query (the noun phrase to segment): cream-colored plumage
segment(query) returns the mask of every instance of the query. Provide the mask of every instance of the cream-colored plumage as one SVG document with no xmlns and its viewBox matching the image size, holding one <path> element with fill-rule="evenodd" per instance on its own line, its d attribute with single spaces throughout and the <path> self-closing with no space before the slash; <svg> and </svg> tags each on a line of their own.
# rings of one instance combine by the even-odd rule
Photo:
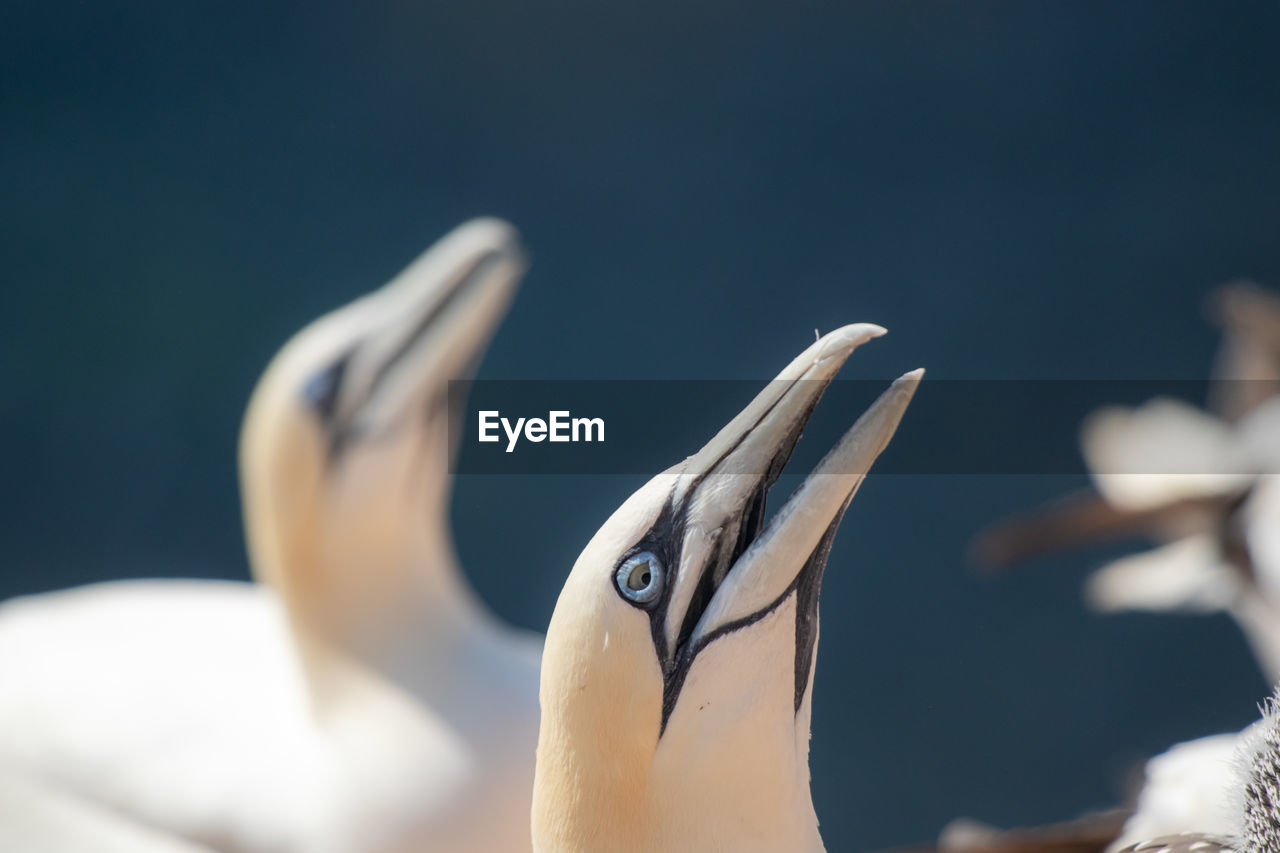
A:
<svg viewBox="0 0 1280 853">
<path fill-rule="evenodd" d="M 10 772 L 0 772 L 0 850 L 28 853 L 174 853 L 213 853 L 213 851 L 155 831 L 119 816 L 100 806 L 82 801 L 48 784 Z"/>
<path fill-rule="evenodd" d="M 16 850 L 21 853 L 211 853 L 210 849 L 138 824 L 94 803 L 87 803 L 51 785 L 11 772 L 0 772 L 0 850 Z"/>
<path fill-rule="evenodd" d="M 700 452 L 649 482 L 615 512 L 587 545 L 567 579 L 549 626 L 542 673 L 542 716 L 533 812 L 534 846 L 539 853 L 691 853 L 822 850 L 810 792 L 808 759 L 811 677 L 817 638 L 817 599 L 823 568 L 838 521 L 874 459 L 887 444 L 918 383 L 920 371 L 899 379 L 852 428 L 769 523 L 763 524 L 765 492 L 776 479 L 818 398 L 853 349 L 884 330 L 861 324 L 834 331 L 810 346 Z"/>
<path fill-rule="evenodd" d="M 529 848 L 528 818 L 537 726 L 538 639 L 500 625 L 472 594 L 457 567 L 447 521 L 450 479 L 449 380 L 466 377 L 503 313 L 525 264 L 513 231 L 503 223 L 483 219 L 458 228 L 387 286 L 305 328 L 275 359 L 253 395 L 242 434 L 241 473 L 249 551 L 260 585 L 189 581 L 114 583 L 8 602 L 0 608 L 0 768 L 9 767 L 136 822 L 225 851 L 517 851 Z"/>
</svg>

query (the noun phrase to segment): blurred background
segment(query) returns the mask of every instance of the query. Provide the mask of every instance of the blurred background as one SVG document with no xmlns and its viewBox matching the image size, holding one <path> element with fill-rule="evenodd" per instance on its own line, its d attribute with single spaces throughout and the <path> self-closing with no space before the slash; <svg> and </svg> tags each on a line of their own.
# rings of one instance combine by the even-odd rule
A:
<svg viewBox="0 0 1280 853">
<path fill-rule="evenodd" d="M 522 228 L 534 265 L 479 374 L 498 379 L 768 379 L 821 329 L 873 320 L 892 332 L 854 357 L 844 376 L 883 379 L 923 364 L 936 379 L 1202 379 L 1218 340 L 1202 313 L 1209 286 L 1242 274 L 1279 284 L 1280 5 L 1259 2 L 1007 3 L 498 3 L 78 3 L 17 0 L 0 29 L 0 210 L 6 322 L 0 341 L 1 598 L 124 576 L 246 577 L 234 464 L 238 423 L 250 388 L 271 354 L 305 322 L 381 283 L 454 224 L 479 213 L 504 216 Z M 1124 546 L 1065 554 L 996 581 L 977 581 L 964 560 L 967 539 L 987 522 L 1086 483 L 1083 476 L 873 476 L 854 503 L 830 558 L 815 698 L 812 788 L 829 848 L 866 849 L 927 839 L 961 813 L 1008 825 L 1054 820 L 1115 801 L 1132 763 L 1180 740 L 1244 725 L 1269 689 L 1227 618 L 1093 617 L 1080 604 L 1081 579 Z M 483 597 L 509 621 L 541 630 L 577 552 L 612 509 L 646 478 L 641 476 L 462 476 L 456 486 L 455 531 L 465 566 Z M 1026 443 L 1048 428 L 1024 410 Z"/>
</svg>

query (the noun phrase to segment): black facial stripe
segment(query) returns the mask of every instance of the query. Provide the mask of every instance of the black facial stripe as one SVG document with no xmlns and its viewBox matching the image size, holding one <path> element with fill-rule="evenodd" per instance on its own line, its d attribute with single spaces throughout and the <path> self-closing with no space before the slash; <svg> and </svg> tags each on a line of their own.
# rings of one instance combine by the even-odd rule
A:
<svg viewBox="0 0 1280 853">
<path fill-rule="evenodd" d="M 667 581 L 659 597 L 647 605 L 653 642 L 664 677 L 664 691 L 660 735 L 665 729 L 693 660 L 699 651 L 716 638 L 760 619 L 780 605 L 795 588 L 804 569 L 778 599 L 755 614 L 719 629 L 700 643 L 696 649 L 687 649 L 687 642 L 720 583 L 757 536 L 763 524 L 768 490 L 778 479 L 821 395 L 817 394 L 797 416 L 788 434 L 775 451 L 770 463 L 740 514 L 737 529 L 720 540 L 714 553 L 702 570 L 677 635 L 675 648 L 669 650 L 665 627 L 669 611 L 670 591 L 676 584 L 683 547 L 685 507 L 691 505 L 695 493 L 745 439 L 802 380 L 796 378 L 736 441 L 700 474 L 693 477 L 677 509 L 674 499 L 674 487 L 656 522 L 623 557 L 623 562 L 638 551 L 649 550 L 659 554 L 669 568 Z M 825 551 L 821 560 L 825 566 Z"/>
<path fill-rule="evenodd" d="M 798 575 L 795 650 L 795 686 L 794 709 L 797 714 L 809 683 L 818 633 L 818 607 L 822 581 L 835 535 L 851 499 L 850 495 L 825 532 Z"/>
<path fill-rule="evenodd" d="M 675 511 L 674 484 L 657 518 L 648 530 L 623 554 L 611 573 L 611 582 L 620 598 L 631 606 L 646 611 L 649 619 L 653 644 L 661 667 L 665 673 L 669 656 L 664 629 L 666 611 L 679 569 L 679 559 L 683 546 L 685 526 L 683 513 Z M 616 570 L 627 560 L 644 550 L 654 553 L 666 569 L 666 580 L 657 597 L 650 602 L 637 602 L 624 595 L 616 584 Z"/>
<path fill-rule="evenodd" d="M 398 363 L 405 357 L 458 297 L 469 289 L 472 283 L 500 259 L 499 253 L 491 250 L 475 258 L 444 296 L 419 320 L 410 333 L 375 371 L 358 402 L 349 408 L 350 414 L 344 418 L 338 418 L 339 389 L 341 381 L 356 350 L 354 346 L 315 380 L 318 390 L 327 390 L 328 394 L 313 401 L 313 406 L 320 415 L 328 436 L 328 459 L 331 465 L 357 434 L 351 419 L 370 401 Z M 478 353 L 472 364 L 478 362 Z"/>
<path fill-rule="evenodd" d="M 311 376 L 304 386 L 302 392 L 307 402 L 323 423 L 327 424 L 335 417 L 343 379 L 355 350 L 353 346 L 323 370 Z"/>
<path fill-rule="evenodd" d="M 327 438 L 326 459 L 330 464 L 339 455 L 349 436 L 349 430 L 339 417 L 339 404 L 345 376 L 356 350 L 354 345 L 321 371 L 313 375 L 303 387 L 302 393 L 308 404 L 316 415 Z"/>
<path fill-rule="evenodd" d="M 702 651 L 718 639 L 759 622 L 778 608 L 795 592 L 797 599 L 795 675 L 795 699 L 794 710 L 798 712 L 809 680 L 818 625 L 818 603 L 822 579 L 836 531 L 852 496 L 837 514 L 791 583 L 771 602 L 754 612 L 720 626 L 691 647 L 684 647 L 670 672 L 664 672 L 664 693 L 660 736 L 664 732 L 693 662 Z"/>
<path fill-rule="evenodd" d="M 693 662 L 697 655 L 715 641 L 722 637 L 760 621 L 775 610 L 796 590 L 799 578 L 798 574 L 776 599 L 753 613 L 725 624 L 710 633 L 694 646 L 685 648 L 672 669 L 664 678 L 664 693 L 660 736 L 665 732 L 665 728 L 674 709 Z"/>
<path fill-rule="evenodd" d="M 676 639 L 676 649 L 683 648 L 691 636 L 703 612 L 712 599 L 719 582 L 727 572 L 733 558 L 733 553 L 727 540 L 723 537 L 717 542 L 715 551 L 701 575 L 691 597 Z M 664 672 L 668 669 L 664 661 Z"/>
<path fill-rule="evenodd" d="M 688 670 L 679 663 L 684 658 L 679 652 L 691 634 L 701 613 L 715 592 L 715 574 L 709 565 L 701 575 L 678 635 L 675 649 L 668 648 L 666 621 L 669 611 L 671 592 L 677 584 L 686 526 L 683 505 L 677 507 L 673 486 L 655 522 L 621 557 L 618 566 L 637 553 L 644 551 L 654 552 L 667 568 L 666 581 L 658 597 L 649 603 L 639 603 L 628 598 L 614 585 L 615 592 L 630 605 L 647 612 L 653 645 L 664 678 L 664 695 L 661 727 L 663 731 Z M 724 548 L 723 543 L 717 550 L 712 565 L 721 559 Z M 723 559 L 728 560 L 731 556 L 725 552 Z M 696 488 L 685 494 L 688 498 Z"/>
</svg>

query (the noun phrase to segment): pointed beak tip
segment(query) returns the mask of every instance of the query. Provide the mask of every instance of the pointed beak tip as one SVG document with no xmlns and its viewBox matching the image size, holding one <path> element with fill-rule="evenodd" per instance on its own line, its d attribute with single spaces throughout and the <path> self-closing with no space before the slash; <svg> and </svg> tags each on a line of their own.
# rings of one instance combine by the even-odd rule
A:
<svg viewBox="0 0 1280 853">
<path fill-rule="evenodd" d="M 924 368 L 918 368 L 901 376 L 893 381 L 888 389 L 883 393 L 882 398 L 885 402 L 890 402 L 897 407 L 904 410 L 907 405 L 913 398 L 925 372 Z"/>
<path fill-rule="evenodd" d="M 815 361 L 821 363 L 834 359 L 844 360 L 855 348 L 868 341 L 886 334 L 887 330 L 879 325 L 868 323 L 859 323 L 844 326 L 834 330 L 822 337 L 820 348 Z"/>
<path fill-rule="evenodd" d="M 493 216 L 482 216 L 467 221 L 458 226 L 458 231 L 470 232 L 488 237 L 492 242 L 519 242 L 519 232 L 511 223 L 501 218 Z"/>
<path fill-rule="evenodd" d="M 891 387 L 913 395 L 915 391 L 925 374 L 925 368 L 918 368 L 904 374 L 893 382 Z"/>
<path fill-rule="evenodd" d="M 844 327 L 846 329 L 862 329 L 869 337 L 879 337 L 889 333 L 885 327 L 872 323 L 863 323 L 861 324 L 854 324 Z"/>
<path fill-rule="evenodd" d="M 491 253 L 504 256 L 510 261 L 524 267 L 528 264 L 527 254 L 519 232 L 511 223 L 496 217 L 480 217 L 468 221 L 457 227 L 452 235 L 476 254 Z"/>
</svg>

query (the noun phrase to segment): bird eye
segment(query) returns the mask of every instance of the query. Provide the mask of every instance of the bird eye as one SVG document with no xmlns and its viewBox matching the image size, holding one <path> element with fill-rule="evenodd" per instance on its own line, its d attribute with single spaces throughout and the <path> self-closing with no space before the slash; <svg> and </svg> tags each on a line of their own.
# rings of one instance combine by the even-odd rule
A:
<svg viewBox="0 0 1280 853">
<path fill-rule="evenodd" d="M 641 552 L 632 556 L 622 563 L 615 574 L 615 582 L 618 589 L 623 596 L 631 601 L 643 604 L 651 602 L 657 598 L 661 591 L 664 580 L 664 574 L 662 565 L 657 556 L 650 552 Z"/>
</svg>

